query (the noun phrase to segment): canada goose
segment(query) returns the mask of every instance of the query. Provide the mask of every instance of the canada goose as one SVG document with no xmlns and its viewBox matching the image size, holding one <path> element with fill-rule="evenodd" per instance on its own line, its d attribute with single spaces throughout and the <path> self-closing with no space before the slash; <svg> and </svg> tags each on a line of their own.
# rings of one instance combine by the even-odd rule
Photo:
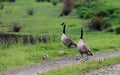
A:
<svg viewBox="0 0 120 75">
<path fill-rule="evenodd" d="M 65 30 L 66 24 L 64 23 L 60 24 L 63 25 L 63 35 L 62 33 L 61 39 L 62 43 L 68 47 L 68 48 L 73 47 L 77 47 L 77 46 L 71 39 L 66 36 L 66 34 Z"/>
<path fill-rule="evenodd" d="M 77 45 L 77 48 L 80 53 L 83 59 L 83 54 L 86 54 L 88 56 L 92 56 L 93 55 L 90 50 L 90 49 L 83 41 L 83 28 L 81 28 L 81 34 L 80 39 Z M 88 59 L 88 58 L 87 57 L 87 59 Z"/>
</svg>

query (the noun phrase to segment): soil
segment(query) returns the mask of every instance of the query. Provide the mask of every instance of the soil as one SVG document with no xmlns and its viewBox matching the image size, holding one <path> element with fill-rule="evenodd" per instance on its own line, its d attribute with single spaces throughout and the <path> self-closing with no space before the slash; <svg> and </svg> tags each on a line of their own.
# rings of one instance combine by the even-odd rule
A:
<svg viewBox="0 0 120 75">
<path fill-rule="evenodd" d="M 42 63 L 35 64 L 28 67 L 18 69 L 14 70 L 7 71 L 0 73 L 0 75 L 37 75 L 38 73 L 42 73 L 47 72 L 51 70 L 53 70 L 60 67 L 64 67 L 70 65 L 81 63 L 81 60 L 76 60 L 76 56 L 71 56 L 73 57 L 59 59 L 47 61 Z M 90 57 L 89 57 L 88 61 L 100 58 L 106 58 L 114 56 L 119 56 L 120 54 L 120 50 L 114 50 L 116 51 L 104 52 L 100 52 L 94 53 L 94 55 Z M 119 69 L 120 71 L 120 68 Z"/>
</svg>

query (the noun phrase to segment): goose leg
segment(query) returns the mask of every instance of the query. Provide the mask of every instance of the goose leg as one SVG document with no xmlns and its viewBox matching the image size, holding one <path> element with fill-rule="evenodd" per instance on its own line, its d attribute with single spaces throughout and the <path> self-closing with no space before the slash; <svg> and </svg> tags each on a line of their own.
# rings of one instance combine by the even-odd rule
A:
<svg viewBox="0 0 120 75">
<path fill-rule="evenodd" d="M 86 53 L 86 59 L 84 60 L 88 60 L 88 55 Z"/>
<path fill-rule="evenodd" d="M 81 57 L 80 61 L 83 62 L 85 61 L 84 58 L 83 52 L 82 54 L 81 52 Z"/>
<path fill-rule="evenodd" d="M 83 53 L 81 53 L 81 59 L 83 59 Z"/>
</svg>

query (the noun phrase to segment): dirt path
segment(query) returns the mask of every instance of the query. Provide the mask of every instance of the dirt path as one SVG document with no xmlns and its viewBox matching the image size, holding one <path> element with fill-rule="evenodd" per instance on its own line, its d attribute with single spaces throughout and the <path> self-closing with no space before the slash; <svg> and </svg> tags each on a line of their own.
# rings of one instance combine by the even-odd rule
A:
<svg viewBox="0 0 120 75">
<path fill-rule="evenodd" d="M 11 71 L 4 72 L 0 73 L 0 75 L 38 75 L 36 74 L 46 72 L 52 70 L 53 70 L 59 67 L 62 67 L 74 64 L 76 64 L 80 63 L 80 60 L 76 60 L 76 56 L 72 56 L 74 57 L 65 58 L 63 59 L 53 60 L 46 62 L 33 65 L 28 67 L 15 70 Z M 88 59 L 90 60 L 97 59 L 101 57 L 104 58 L 115 56 L 119 56 L 120 54 L 120 50 L 115 50 L 117 51 L 105 52 L 107 53 L 103 52 L 96 53 L 95 52 L 93 56 Z"/>
<path fill-rule="evenodd" d="M 120 75 L 120 64 L 117 64 L 112 66 L 101 68 L 96 70 L 92 70 L 89 72 L 82 75 Z"/>
</svg>

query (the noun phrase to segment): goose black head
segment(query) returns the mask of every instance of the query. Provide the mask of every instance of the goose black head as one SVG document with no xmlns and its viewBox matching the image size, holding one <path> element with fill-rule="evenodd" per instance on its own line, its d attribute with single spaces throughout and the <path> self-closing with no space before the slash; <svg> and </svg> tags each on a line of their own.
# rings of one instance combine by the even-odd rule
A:
<svg viewBox="0 0 120 75">
<path fill-rule="evenodd" d="M 64 22 L 60 25 L 66 25 Z"/>
<path fill-rule="evenodd" d="M 81 29 L 81 34 L 80 39 L 83 39 L 83 30 L 84 30 L 82 26 Z"/>
<path fill-rule="evenodd" d="M 84 30 L 82 26 L 81 29 L 82 32 Z"/>
<path fill-rule="evenodd" d="M 66 26 L 66 24 L 64 23 L 60 24 L 63 25 L 63 33 L 66 34 L 65 30 Z"/>
</svg>

